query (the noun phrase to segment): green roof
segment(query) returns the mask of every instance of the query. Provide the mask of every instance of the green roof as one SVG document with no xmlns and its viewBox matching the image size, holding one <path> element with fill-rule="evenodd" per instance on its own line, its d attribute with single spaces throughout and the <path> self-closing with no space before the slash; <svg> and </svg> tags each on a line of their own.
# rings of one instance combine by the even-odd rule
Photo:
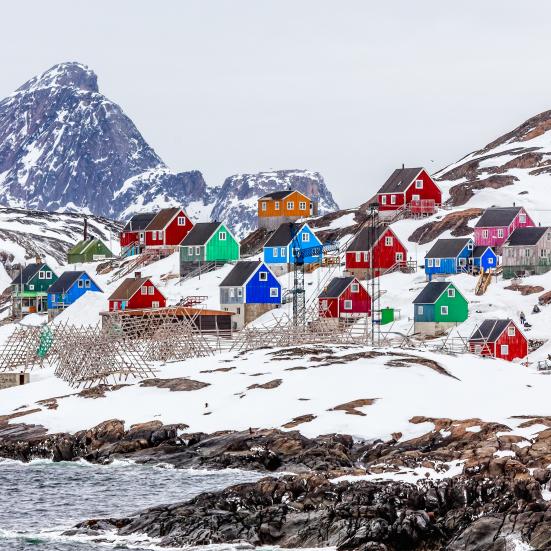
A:
<svg viewBox="0 0 551 551">
<path fill-rule="evenodd" d="M 98 243 L 100 243 L 107 248 L 103 242 L 97 238 L 82 240 L 75 245 L 68 251 L 68 255 L 76 255 L 83 254 L 87 248 Z"/>
</svg>

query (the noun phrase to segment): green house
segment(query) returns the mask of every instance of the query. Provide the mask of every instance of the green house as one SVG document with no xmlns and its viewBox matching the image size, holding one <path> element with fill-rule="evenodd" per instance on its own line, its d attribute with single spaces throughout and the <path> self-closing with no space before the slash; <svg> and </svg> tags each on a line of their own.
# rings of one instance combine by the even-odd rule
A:
<svg viewBox="0 0 551 551">
<path fill-rule="evenodd" d="M 68 264 L 73 264 L 97 261 L 114 256 L 107 246 L 99 239 L 90 237 L 79 242 L 69 250 L 67 257 L 68 259 Z"/>
<path fill-rule="evenodd" d="M 218 222 L 210 222 L 208 223 L 197 223 L 185 237 L 180 246 L 180 259 L 181 273 L 189 272 L 190 266 L 195 266 L 204 263 L 221 263 L 240 260 L 240 244 L 225 224 Z"/>
<path fill-rule="evenodd" d="M 47 290 L 58 278 L 52 269 L 45 263 L 37 262 L 25 266 L 17 276 L 11 281 L 12 301 L 12 313 L 16 317 L 29 313 L 39 313 L 47 311 Z"/>
<path fill-rule="evenodd" d="M 468 318 L 468 301 L 457 288 L 452 283 L 445 281 L 432 281 L 427 284 L 413 302 L 414 304 L 414 332 L 423 335 L 429 335 L 434 336 L 440 334 L 464 321 Z"/>
</svg>

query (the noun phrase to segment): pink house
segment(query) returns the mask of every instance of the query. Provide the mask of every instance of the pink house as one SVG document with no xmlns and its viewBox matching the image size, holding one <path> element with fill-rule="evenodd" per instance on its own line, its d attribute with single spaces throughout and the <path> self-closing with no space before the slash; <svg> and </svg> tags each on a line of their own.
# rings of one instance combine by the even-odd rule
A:
<svg viewBox="0 0 551 551">
<path fill-rule="evenodd" d="M 485 210 L 474 228 L 474 236 L 475 246 L 487 246 L 494 247 L 499 250 L 515 229 L 523 227 L 534 227 L 535 223 L 522 207 L 490 207 Z"/>
</svg>

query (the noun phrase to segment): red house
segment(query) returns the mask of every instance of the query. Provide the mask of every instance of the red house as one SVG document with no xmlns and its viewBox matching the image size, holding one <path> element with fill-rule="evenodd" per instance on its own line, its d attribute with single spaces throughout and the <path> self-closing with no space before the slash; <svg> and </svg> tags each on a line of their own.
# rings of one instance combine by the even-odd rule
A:
<svg viewBox="0 0 551 551">
<path fill-rule="evenodd" d="M 469 350 L 474 353 L 479 355 L 500 358 L 508 361 L 512 361 L 516 358 L 525 358 L 528 354 L 528 341 L 522 332 L 511 319 L 490 319 L 484 321 L 479 328 L 476 329 L 469 340 Z"/>
<path fill-rule="evenodd" d="M 372 301 L 370 295 L 362 284 L 354 277 L 334 277 L 323 292 L 318 296 L 319 306 L 319 316 L 325 318 L 349 318 L 360 317 L 363 315 L 371 315 L 371 307 Z"/>
<path fill-rule="evenodd" d="M 145 229 L 145 247 L 174 247 L 179 245 L 193 227 L 193 224 L 182 208 L 177 207 L 161 209 L 149 223 Z"/>
<path fill-rule="evenodd" d="M 423 167 L 413 168 L 407 168 L 403 167 L 394 171 L 377 193 L 380 216 L 392 216 L 394 211 L 405 208 L 414 215 L 426 215 L 434 213 L 442 201 L 442 192 Z"/>
<path fill-rule="evenodd" d="M 392 269 L 407 266 L 407 250 L 390 227 L 381 225 L 374 228 L 364 227 L 355 237 L 347 249 L 346 254 L 346 270 L 353 275 L 362 278 L 377 277 Z"/>
<path fill-rule="evenodd" d="M 145 229 L 153 219 L 155 217 L 155 213 L 141 213 L 133 216 L 126 224 L 119 236 L 121 249 L 129 249 L 133 247 L 139 248 L 145 244 Z"/>
<path fill-rule="evenodd" d="M 109 298 L 109 311 L 125 310 L 132 309 L 142 309 L 161 308 L 166 306 L 166 298 L 156 287 L 149 277 L 141 277 L 141 272 L 136 272 L 134 278 L 126 278 L 112 294 Z"/>
</svg>

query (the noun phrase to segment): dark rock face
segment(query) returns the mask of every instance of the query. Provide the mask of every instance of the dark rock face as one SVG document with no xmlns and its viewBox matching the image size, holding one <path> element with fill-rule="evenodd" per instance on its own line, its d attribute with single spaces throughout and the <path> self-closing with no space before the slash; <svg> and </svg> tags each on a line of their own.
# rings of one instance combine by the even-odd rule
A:
<svg viewBox="0 0 551 551">
<path fill-rule="evenodd" d="M 483 213 L 482 209 L 474 208 L 448 214 L 442 220 L 426 223 L 416 229 L 407 240 L 421 244 L 428 243 L 436 239 L 447 230 L 451 230 L 451 234 L 455 237 L 461 237 L 469 235 L 473 233 L 473 229 L 468 224 L 471 219 L 478 218 Z"/>
<path fill-rule="evenodd" d="M 239 237 L 244 237 L 257 228 L 257 198 L 274 190 L 296 189 L 319 203 L 319 214 L 324 214 L 330 211 L 339 209 L 326 185 L 320 173 L 304 170 L 280 170 L 271 172 L 263 172 L 255 174 L 240 174 L 228 177 L 218 192 L 211 216 L 211 220 L 225 220 Z"/>
<path fill-rule="evenodd" d="M 99 92 L 96 75 L 87 67 L 78 63 L 63 63 L 30 80 L 0 103 L 0 204 L 40 209 L 50 211 L 64 209 L 74 210 L 81 209 L 110 218 L 124 218 L 142 205 L 158 202 L 181 204 L 208 198 L 205 182 L 199 171 L 176 174 L 170 172 L 123 111 Z"/>
</svg>

